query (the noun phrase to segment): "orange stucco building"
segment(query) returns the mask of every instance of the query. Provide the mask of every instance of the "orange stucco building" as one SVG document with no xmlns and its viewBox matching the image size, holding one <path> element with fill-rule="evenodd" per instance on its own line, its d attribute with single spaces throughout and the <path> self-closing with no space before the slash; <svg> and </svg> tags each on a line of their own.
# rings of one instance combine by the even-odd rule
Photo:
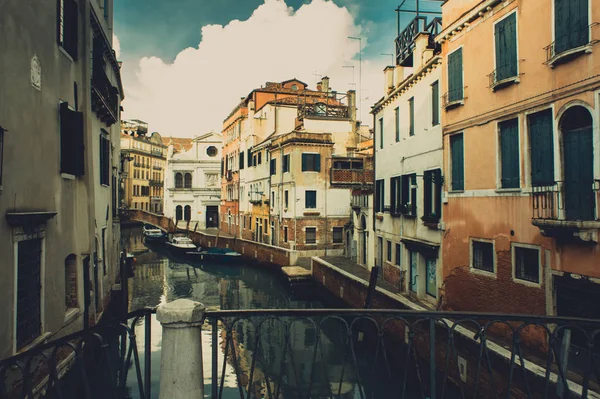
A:
<svg viewBox="0 0 600 399">
<path fill-rule="evenodd" d="M 443 67 L 443 131 L 445 183 L 444 207 L 443 284 L 444 307 L 448 309 L 600 317 L 600 220 L 599 216 L 600 194 L 600 44 L 600 26 L 592 21 L 600 21 L 600 7 L 591 7 L 595 0 L 447 0 L 443 6 L 443 30 L 435 39 L 442 45 Z"/>
</svg>

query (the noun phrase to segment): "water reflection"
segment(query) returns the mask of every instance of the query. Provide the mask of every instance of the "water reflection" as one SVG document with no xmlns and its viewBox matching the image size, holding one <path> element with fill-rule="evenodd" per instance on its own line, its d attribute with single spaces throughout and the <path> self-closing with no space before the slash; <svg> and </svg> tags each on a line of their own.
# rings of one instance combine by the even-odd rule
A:
<svg viewBox="0 0 600 399">
<path fill-rule="evenodd" d="M 340 323 L 328 322 L 324 324 L 318 345 L 316 326 L 307 320 L 266 320 L 257 328 L 259 320 L 241 320 L 228 327 L 220 325 L 219 343 L 220 351 L 218 371 L 220 379 L 224 360 L 226 359 L 225 378 L 223 397 L 239 397 L 238 384 L 234 366 L 236 362 L 240 371 L 239 383 L 251 392 L 250 398 L 267 398 L 275 396 L 278 386 L 283 398 L 294 398 L 306 393 L 311 380 L 312 397 L 328 397 L 333 393 L 335 397 L 348 398 L 360 397 L 357 387 L 355 370 L 347 348 L 347 334 Z M 187 298 L 201 302 L 211 309 L 322 308 L 325 302 L 331 307 L 333 298 L 315 287 L 310 289 L 315 299 L 303 300 L 295 298 L 285 284 L 266 271 L 249 267 L 199 264 L 170 254 L 162 245 L 145 246 L 139 228 L 122 228 L 123 246 L 136 257 L 134 276 L 129 282 L 129 311 L 181 298 Z M 161 340 L 161 326 L 153 317 L 151 346 L 152 356 L 152 397 L 158 398 Z M 211 395 L 211 332 L 207 330 L 202 333 L 206 397 Z M 133 369 L 129 374 L 130 392 L 133 398 L 139 397 Z M 142 359 L 144 327 L 141 323 L 135 328 Z M 252 363 L 256 354 L 256 361 L 250 387 Z"/>
</svg>

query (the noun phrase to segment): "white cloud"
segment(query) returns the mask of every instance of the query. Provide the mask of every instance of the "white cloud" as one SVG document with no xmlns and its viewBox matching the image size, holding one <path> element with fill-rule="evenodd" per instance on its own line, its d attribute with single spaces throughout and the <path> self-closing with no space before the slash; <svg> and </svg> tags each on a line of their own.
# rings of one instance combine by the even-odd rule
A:
<svg viewBox="0 0 600 399">
<path fill-rule="evenodd" d="M 246 21 L 235 20 L 226 25 L 209 25 L 202 27 L 202 40 L 197 48 L 187 48 L 179 53 L 173 63 L 167 63 L 156 57 L 143 57 L 137 66 L 124 64 L 124 68 L 137 67 L 135 74 L 126 74 L 125 87 L 124 118 L 137 118 L 149 122 L 151 131 L 158 131 L 167 135 L 189 137 L 211 130 L 220 131 L 222 121 L 244 96 L 267 81 L 281 81 L 295 77 L 308 83 L 310 88 L 315 88 L 316 73 L 330 76 L 332 89 L 341 92 L 358 87 L 358 62 L 352 58 L 358 54 L 359 44 L 346 36 L 360 36 L 361 30 L 348 10 L 326 0 L 315 0 L 294 12 L 281 0 L 265 0 Z M 362 114 L 364 123 L 371 124 L 368 108 L 379 96 L 379 90 L 383 80 L 382 71 L 384 60 L 370 62 L 363 60 L 363 107 Z M 356 86 L 350 86 L 352 79 L 352 68 L 341 68 L 345 65 L 355 65 L 354 71 Z"/>
<path fill-rule="evenodd" d="M 118 38 L 114 33 L 113 35 L 113 50 L 114 50 L 116 54 L 116 58 L 119 59 L 120 55 L 120 42 Z"/>
</svg>

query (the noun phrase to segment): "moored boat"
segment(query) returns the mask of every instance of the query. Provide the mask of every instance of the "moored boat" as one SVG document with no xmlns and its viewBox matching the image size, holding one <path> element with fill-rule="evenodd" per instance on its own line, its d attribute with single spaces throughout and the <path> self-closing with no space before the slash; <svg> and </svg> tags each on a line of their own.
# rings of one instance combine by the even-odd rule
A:
<svg viewBox="0 0 600 399">
<path fill-rule="evenodd" d="M 189 237 L 183 236 L 174 236 L 171 240 L 166 242 L 167 247 L 172 251 L 184 254 L 190 251 L 196 251 L 197 247 Z"/>
<path fill-rule="evenodd" d="M 241 258 L 241 254 L 230 249 L 226 248 L 220 248 L 215 247 L 211 248 L 199 248 L 195 251 L 189 251 L 185 253 L 188 255 L 193 256 L 198 259 L 216 263 L 231 263 L 239 261 Z"/>
<path fill-rule="evenodd" d="M 154 226 L 148 224 L 144 224 L 142 231 L 144 238 L 148 241 L 161 241 L 166 240 L 167 236 L 162 230 Z"/>
</svg>

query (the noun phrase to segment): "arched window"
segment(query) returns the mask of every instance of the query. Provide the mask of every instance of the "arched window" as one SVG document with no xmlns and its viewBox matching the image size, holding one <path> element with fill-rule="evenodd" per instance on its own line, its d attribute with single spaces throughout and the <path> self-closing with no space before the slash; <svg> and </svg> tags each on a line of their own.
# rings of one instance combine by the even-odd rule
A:
<svg viewBox="0 0 600 399">
<path fill-rule="evenodd" d="M 184 187 L 187 188 L 192 188 L 192 176 L 190 173 L 186 173 L 184 179 Z"/>
<path fill-rule="evenodd" d="M 76 256 L 73 254 L 71 254 L 65 258 L 65 305 L 67 309 L 77 307 L 77 267 Z"/>
<path fill-rule="evenodd" d="M 184 217 L 185 221 L 190 221 L 191 219 L 191 207 L 190 205 L 186 205 L 184 209 Z"/>
<path fill-rule="evenodd" d="M 180 173 L 176 173 L 175 176 L 175 188 L 183 188 L 183 175 Z"/>
<path fill-rule="evenodd" d="M 178 205 L 176 208 L 176 221 L 182 220 L 182 214 L 183 210 L 181 205 Z"/>
</svg>

